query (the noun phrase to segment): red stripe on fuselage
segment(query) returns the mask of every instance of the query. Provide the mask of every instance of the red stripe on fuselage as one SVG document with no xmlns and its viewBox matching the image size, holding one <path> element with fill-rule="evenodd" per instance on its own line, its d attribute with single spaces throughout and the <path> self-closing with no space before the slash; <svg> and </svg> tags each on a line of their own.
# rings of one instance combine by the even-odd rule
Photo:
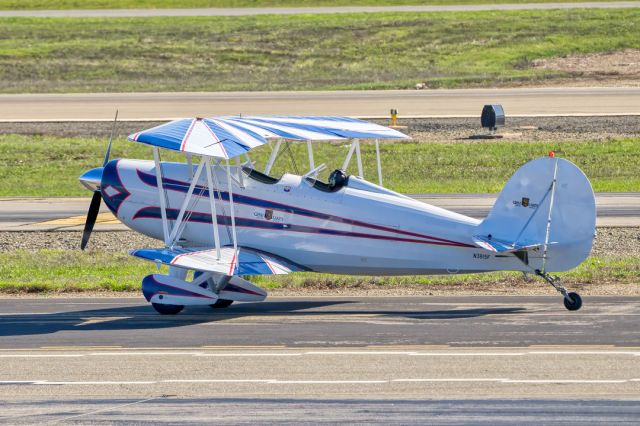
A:
<svg viewBox="0 0 640 426">
<path fill-rule="evenodd" d="M 331 230 L 303 225 L 291 225 L 281 228 L 262 227 L 258 224 L 274 225 L 273 222 L 241 217 L 235 219 L 240 219 L 256 223 L 259 225 L 250 225 L 236 224 L 237 227 L 246 228 L 250 228 L 269 229 L 273 231 L 284 231 L 342 237 L 350 237 L 394 241 L 421 244 L 425 244 L 467 248 L 476 248 L 476 246 L 462 243 L 421 240 L 381 235 L 360 233 L 347 231 L 335 230 Z M 148 206 L 140 209 L 134 214 L 133 219 L 148 219 L 161 220 L 161 217 L 147 216 L 141 215 L 140 212 L 149 208 L 161 209 L 157 206 Z M 211 220 L 204 221 L 191 218 L 187 222 L 212 224 Z M 188 211 L 185 213 L 207 216 L 211 218 L 211 214 L 204 212 L 198 212 Z M 230 219 L 230 216 L 219 215 L 217 218 Z M 306 230 L 294 229 L 294 227 L 307 228 Z M 232 226 L 229 224 L 218 224 L 224 226 Z M 321 232 L 324 230 L 333 232 L 331 233 Z"/>
<path fill-rule="evenodd" d="M 324 219 L 332 222 L 341 223 L 393 233 L 441 242 L 450 245 L 459 245 L 465 247 L 475 247 L 475 246 L 451 240 L 403 230 L 391 228 L 386 226 L 373 224 L 343 217 L 289 205 L 278 202 L 262 199 L 243 194 L 239 194 L 244 198 L 272 204 L 268 208 L 285 213 L 313 218 L 321 220 Z M 189 185 L 185 182 L 176 179 L 166 178 L 163 177 L 163 182 L 167 179 L 171 181 L 174 185 L 181 185 L 187 188 Z M 234 200 L 234 203 L 257 207 L 253 204 Z M 165 187 L 165 190 L 171 190 L 177 192 L 184 192 L 173 188 Z M 144 184 L 157 188 L 157 186 L 147 184 L 144 180 L 140 179 Z M 195 196 L 204 196 L 193 191 Z M 139 173 L 146 173 L 139 170 L 136 171 Z M 304 214 L 305 210 L 310 214 Z M 315 215 L 324 216 L 320 218 Z"/>
</svg>

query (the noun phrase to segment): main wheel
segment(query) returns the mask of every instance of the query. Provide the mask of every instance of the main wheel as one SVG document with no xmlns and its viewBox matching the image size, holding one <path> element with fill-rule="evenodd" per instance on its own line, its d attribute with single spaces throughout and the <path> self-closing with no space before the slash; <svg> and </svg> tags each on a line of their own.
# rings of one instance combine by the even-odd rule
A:
<svg viewBox="0 0 640 426">
<path fill-rule="evenodd" d="M 173 315 L 177 314 L 181 311 L 183 310 L 184 306 L 182 305 L 161 304 L 159 303 L 152 303 L 153 308 L 159 313 L 163 315 Z"/>
<path fill-rule="evenodd" d="M 226 308 L 230 306 L 233 302 L 233 300 L 219 299 L 213 304 L 209 305 L 212 308 L 217 309 Z"/>
<path fill-rule="evenodd" d="M 580 309 L 582 305 L 582 300 L 579 294 L 574 292 L 571 292 L 567 294 L 572 301 L 572 302 L 567 299 L 569 298 L 564 297 L 564 305 L 567 309 L 571 311 L 575 311 Z"/>
</svg>

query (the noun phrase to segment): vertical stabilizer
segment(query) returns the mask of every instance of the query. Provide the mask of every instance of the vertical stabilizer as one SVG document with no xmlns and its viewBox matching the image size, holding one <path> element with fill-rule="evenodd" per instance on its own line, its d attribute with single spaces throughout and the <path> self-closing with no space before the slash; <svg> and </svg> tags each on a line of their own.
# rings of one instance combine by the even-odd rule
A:
<svg viewBox="0 0 640 426">
<path fill-rule="evenodd" d="M 474 239 L 479 246 L 491 251 L 502 252 L 516 252 L 526 250 L 528 262 L 532 268 L 550 271 L 560 271 L 570 269 L 578 265 L 589 255 L 595 233 L 596 208 L 594 194 L 589 181 L 582 171 L 570 161 L 555 157 L 544 157 L 529 162 L 516 171 L 504 187 L 488 216 L 479 226 Z"/>
</svg>

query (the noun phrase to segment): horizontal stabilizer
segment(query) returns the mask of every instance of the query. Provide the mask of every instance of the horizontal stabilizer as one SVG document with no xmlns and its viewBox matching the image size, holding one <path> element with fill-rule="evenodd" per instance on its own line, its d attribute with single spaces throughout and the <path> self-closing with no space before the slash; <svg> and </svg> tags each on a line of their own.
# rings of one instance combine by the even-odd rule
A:
<svg viewBox="0 0 640 426">
<path fill-rule="evenodd" d="M 498 240 L 484 236 L 477 235 L 472 238 L 474 243 L 479 247 L 497 253 L 506 253 L 524 250 L 532 250 L 540 247 L 544 245 L 544 243 L 528 244 L 529 245 L 516 244 Z M 554 242 L 549 242 L 548 245 L 557 244 Z"/>
<path fill-rule="evenodd" d="M 302 271 L 306 269 L 289 261 L 257 250 L 239 247 L 237 252 L 231 247 L 222 247 L 219 260 L 215 249 L 189 248 L 139 249 L 129 252 L 133 256 L 155 262 L 177 267 L 205 272 L 217 273 L 231 276 L 238 275 L 276 275 Z"/>
</svg>

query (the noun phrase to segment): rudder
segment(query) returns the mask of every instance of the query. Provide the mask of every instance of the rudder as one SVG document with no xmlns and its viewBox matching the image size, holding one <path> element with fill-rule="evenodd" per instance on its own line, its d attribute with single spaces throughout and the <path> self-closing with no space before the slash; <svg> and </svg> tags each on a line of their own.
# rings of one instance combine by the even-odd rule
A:
<svg viewBox="0 0 640 426">
<path fill-rule="evenodd" d="M 570 161 L 556 157 L 544 157 L 528 162 L 516 171 L 506 184 L 489 214 L 479 226 L 474 240 L 478 246 L 492 251 L 503 252 L 527 251 L 527 261 L 532 268 L 545 270 L 549 272 L 561 271 L 573 268 L 586 259 L 590 252 L 595 232 L 596 211 L 594 194 L 590 182 L 581 170 Z M 547 251 L 546 260 L 544 254 L 545 247 Z"/>
</svg>

